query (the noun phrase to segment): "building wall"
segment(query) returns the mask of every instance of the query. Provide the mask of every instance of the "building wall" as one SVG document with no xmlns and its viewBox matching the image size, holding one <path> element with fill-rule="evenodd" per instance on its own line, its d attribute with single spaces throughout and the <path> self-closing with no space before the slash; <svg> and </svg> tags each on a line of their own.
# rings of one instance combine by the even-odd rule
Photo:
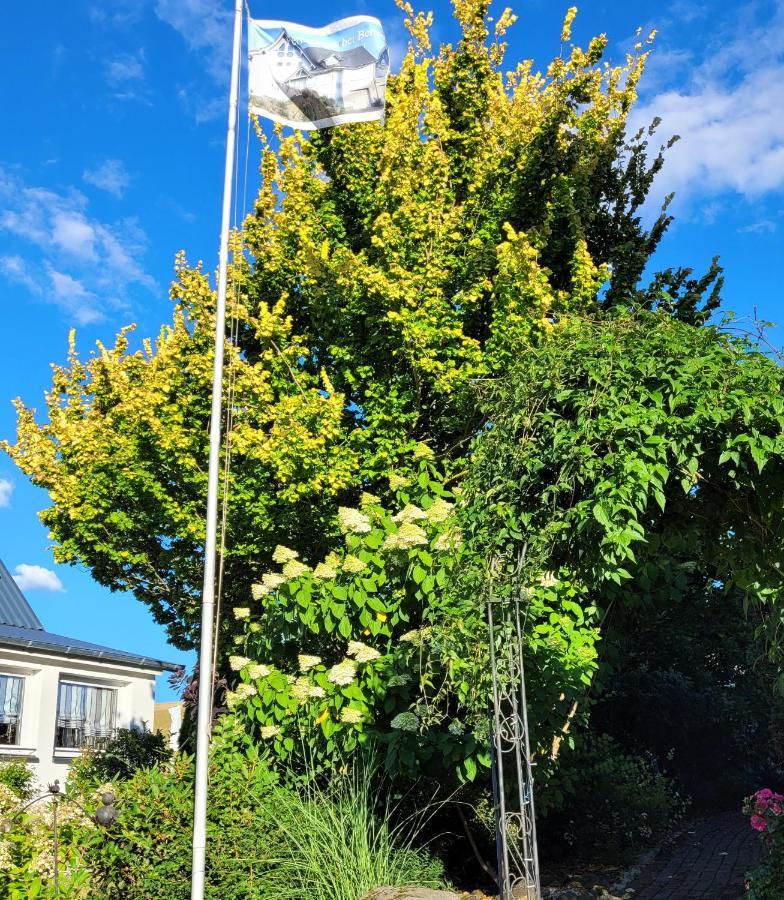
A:
<svg viewBox="0 0 784 900">
<path fill-rule="evenodd" d="M 25 677 L 20 734 L 17 746 L 0 745 L 0 760 L 19 759 L 29 762 L 42 789 L 57 778 L 63 786 L 72 760 L 79 755 L 79 751 L 55 748 L 55 734 L 59 683 L 63 680 L 117 689 L 117 728 L 153 727 L 155 678 L 157 671 L 123 666 L 115 663 L 59 657 L 32 650 L 26 651 L 0 646 L 0 673 Z"/>
<path fill-rule="evenodd" d="M 155 703 L 153 731 L 162 733 L 166 738 L 170 749 L 176 753 L 179 749 L 179 734 L 181 729 L 184 713 L 184 705 L 181 700 Z"/>
</svg>

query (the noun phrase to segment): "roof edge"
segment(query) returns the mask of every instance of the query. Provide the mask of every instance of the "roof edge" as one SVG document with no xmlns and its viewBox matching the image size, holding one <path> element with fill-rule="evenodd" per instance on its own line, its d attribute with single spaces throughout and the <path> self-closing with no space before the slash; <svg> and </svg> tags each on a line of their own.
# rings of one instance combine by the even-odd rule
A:
<svg viewBox="0 0 784 900">
<path fill-rule="evenodd" d="M 143 668 L 174 672 L 181 668 L 181 664 L 156 659 L 104 648 L 92 650 L 72 645 L 60 645 L 42 640 L 19 636 L 0 635 L 0 646 L 7 645 L 22 649 L 33 649 L 45 651 L 55 656 L 62 656 L 79 659 L 104 661 L 135 668 Z"/>
</svg>

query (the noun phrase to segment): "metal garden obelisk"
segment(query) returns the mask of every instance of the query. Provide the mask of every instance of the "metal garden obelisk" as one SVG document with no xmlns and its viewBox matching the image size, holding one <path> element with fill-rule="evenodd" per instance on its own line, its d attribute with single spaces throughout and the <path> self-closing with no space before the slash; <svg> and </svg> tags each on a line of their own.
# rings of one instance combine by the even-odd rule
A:
<svg viewBox="0 0 784 900">
<path fill-rule="evenodd" d="M 226 150 L 215 330 L 215 339 L 208 470 L 208 487 L 199 663 L 199 683 L 192 861 L 191 900 L 203 900 L 205 879 L 208 764 L 212 711 L 212 674 L 215 607 L 215 581 L 220 449 L 221 443 L 222 392 L 229 236 L 238 105 L 242 27 L 243 0 L 235 0 L 233 43 Z"/>
</svg>

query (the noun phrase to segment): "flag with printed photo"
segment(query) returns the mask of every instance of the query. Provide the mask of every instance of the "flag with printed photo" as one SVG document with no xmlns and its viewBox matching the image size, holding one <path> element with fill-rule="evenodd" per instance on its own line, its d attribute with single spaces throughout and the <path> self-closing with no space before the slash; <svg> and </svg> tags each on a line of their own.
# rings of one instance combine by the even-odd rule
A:
<svg viewBox="0 0 784 900">
<path fill-rule="evenodd" d="M 276 20 L 249 20 L 249 111 L 297 129 L 312 130 L 352 122 L 383 120 L 387 77 L 389 69 L 389 53 L 381 22 L 374 17 L 357 16 L 342 19 L 319 29 Z"/>
</svg>

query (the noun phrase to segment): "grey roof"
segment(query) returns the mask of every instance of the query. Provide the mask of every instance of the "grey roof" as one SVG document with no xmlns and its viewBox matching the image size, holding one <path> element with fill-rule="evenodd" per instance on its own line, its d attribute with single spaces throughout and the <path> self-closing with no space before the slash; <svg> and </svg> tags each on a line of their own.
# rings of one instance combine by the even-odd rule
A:
<svg viewBox="0 0 784 900">
<path fill-rule="evenodd" d="M 177 664 L 143 656 L 90 643 L 36 629 L 28 629 L 5 625 L 0 625 L 0 645 L 17 647 L 23 649 L 36 649 L 70 657 L 85 659 L 101 660 L 141 668 L 174 671 L 179 668 Z"/>
<path fill-rule="evenodd" d="M 43 625 L 37 617 L 15 581 L 0 558 L 0 624 L 19 627 L 28 629 L 43 630 Z"/>
<path fill-rule="evenodd" d="M 102 660 L 140 668 L 174 671 L 179 668 L 177 664 L 118 650 L 47 632 L 5 566 L 0 559 L 0 645 L 29 649 L 36 649 L 70 657 Z"/>
<path fill-rule="evenodd" d="M 349 69 L 362 67 L 376 62 L 376 58 L 363 45 L 346 51 L 338 51 L 326 48 L 312 47 L 303 48 L 304 55 L 313 63 L 324 71 L 328 71 L 334 68 L 344 68 Z M 326 60 L 335 57 L 336 63 L 332 65 L 327 65 Z"/>
</svg>

